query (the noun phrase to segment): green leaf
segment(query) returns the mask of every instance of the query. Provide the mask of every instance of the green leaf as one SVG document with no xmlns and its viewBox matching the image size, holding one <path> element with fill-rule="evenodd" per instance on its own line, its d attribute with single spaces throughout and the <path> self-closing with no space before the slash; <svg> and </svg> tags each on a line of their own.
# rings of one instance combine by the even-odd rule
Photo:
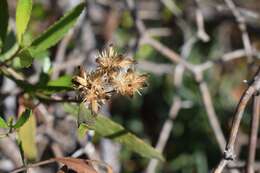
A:
<svg viewBox="0 0 260 173">
<path fill-rule="evenodd" d="M 26 109 L 19 118 L 15 125 L 12 127 L 16 129 L 19 128 L 25 124 L 28 120 L 32 113 L 32 111 L 28 109 Z"/>
<path fill-rule="evenodd" d="M 78 128 L 78 132 L 77 130 L 78 134 L 78 137 L 81 139 L 83 139 L 85 136 L 89 129 L 87 125 L 83 123 L 82 122 Z"/>
<path fill-rule="evenodd" d="M 70 87 L 72 84 L 72 77 L 68 75 L 63 75 L 65 76 L 62 76 L 59 78 L 55 80 L 52 80 L 48 82 L 47 86 L 57 86 L 55 87 L 59 86 L 66 87 Z"/>
<path fill-rule="evenodd" d="M 8 26 L 9 13 L 8 12 L 8 5 L 7 0 L 0 0 L 0 22 L 1 20 L 0 29 L 0 41 L 3 45 L 4 44 L 7 32 Z"/>
<path fill-rule="evenodd" d="M 124 127 L 117 123 L 104 116 L 98 114 L 97 119 L 97 120 L 93 128 L 96 132 L 100 134 L 101 136 L 109 138 L 118 142 L 124 145 L 129 149 L 136 152 L 137 153 L 144 157 L 151 158 L 156 158 L 163 161 L 164 159 L 162 155 L 162 154 L 157 151 L 151 146 L 139 138 L 127 131 Z"/>
<path fill-rule="evenodd" d="M 5 120 L 1 117 L 0 118 L 0 128 L 8 128 L 8 126 Z"/>
<path fill-rule="evenodd" d="M 95 132 L 102 136 L 110 139 L 113 140 L 122 144 L 130 150 L 131 150 L 146 158 L 155 158 L 164 161 L 164 158 L 160 152 L 159 152 L 150 145 L 146 143 L 142 140 L 136 136 L 125 129 L 124 127 L 108 118 L 108 117 L 102 115 L 98 115 L 97 114 L 95 123 L 90 123 L 86 124 L 89 128 L 95 130 Z M 78 114 L 78 105 L 66 104 L 64 106 L 65 111 L 69 113 L 74 114 L 76 117 Z M 83 112 L 88 112 L 85 107 L 80 107 L 84 109 Z M 84 117 L 87 117 L 89 120 L 89 115 L 85 114 Z"/>
<path fill-rule="evenodd" d="M 14 63 L 16 67 L 21 68 L 26 68 L 30 66 L 31 66 L 31 65 L 33 61 L 33 57 L 31 56 L 29 51 L 27 50 L 23 50 L 25 51 L 20 52 L 15 59 Z"/>
<path fill-rule="evenodd" d="M 0 60 L 3 61 L 8 59 L 19 49 L 19 45 L 14 42 L 16 42 L 14 34 L 13 37 L 11 33 L 9 34 L 8 35 L 5 42 L 5 46 L 3 48 L 3 52 L 1 53 L 4 53 L 0 55 Z M 11 47 L 8 47 L 9 46 Z"/>
<path fill-rule="evenodd" d="M 37 154 L 36 137 L 36 121 L 34 116 L 30 116 L 27 122 L 20 128 L 18 132 L 19 138 L 21 142 L 22 147 L 24 152 L 24 156 L 30 160 L 33 160 L 37 158 Z"/>
<path fill-rule="evenodd" d="M 49 48 L 56 44 L 74 25 L 77 19 L 80 15 L 84 8 L 85 4 L 86 3 L 81 3 L 74 8 L 63 16 L 60 20 L 47 29 L 46 31 L 33 41 L 30 47 L 29 48 L 30 51 L 33 56 L 36 54 Z"/>
<path fill-rule="evenodd" d="M 46 96 L 50 94 L 55 93 L 67 91 L 72 90 L 72 83 L 71 81 L 72 77 L 68 75 L 65 75 L 55 80 L 48 81 L 44 81 L 44 78 L 41 79 L 41 82 L 37 83 L 37 90 L 41 92 L 42 94 L 46 94 Z M 46 73 L 45 75 L 48 77 L 49 77 Z M 46 99 L 48 99 L 47 96 Z"/>
<path fill-rule="evenodd" d="M 26 81 L 17 79 L 15 76 L 10 75 L 10 73 L 5 69 L 1 69 L 5 76 L 12 80 L 13 81 L 21 88 L 26 92 L 31 94 L 33 96 L 37 96 L 39 99 L 39 94 L 41 94 L 41 98 L 47 101 L 49 98 L 50 100 L 49 94 L 66 91 L 68 91 L 72 89 L 72 87 L 68 86 L 48 86 L 47 83 L 41 83 L 42 79 L 41 79 L 39 83 L 35 84 L 31 84 Z"/>
<path fill-rule="evenodd" d="M 19 44 L 21 45 L 22 43 L 23 34 L 24 34 L 26 30 L 30 19 L 32 8 L 32 0 L 19 0 L 17 5 L 16 14 L 16 25 L 17 39 Z"/>
</svg>

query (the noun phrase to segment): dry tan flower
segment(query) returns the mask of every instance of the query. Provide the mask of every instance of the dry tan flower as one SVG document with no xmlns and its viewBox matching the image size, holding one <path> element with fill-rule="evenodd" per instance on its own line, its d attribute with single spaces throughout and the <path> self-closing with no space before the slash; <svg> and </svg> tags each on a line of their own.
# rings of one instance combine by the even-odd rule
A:
<svg viewBox="0 0 260 173">
<path fill-rule="evenodd" d="M 110 46 L 109 49 L 100 53 L 96 61 L 98 65 L 97 70 L 87 73 L 85 71 L 81 66 L 79 69 L 79 74 L 73 77 L 74 88 L 79 92 L 80 99 L 88 105 L 93 114 L 97 114 L 100 108 L 111 96 L 113 94 L 117 93 L 123 95 L 132 97 L 136 91 L 140 94 L 139 90 L 146 86 L 146 82 L 147 76 L 138 74 L 131 69 L 135 61 L 131 59 L 123 57 L 122 55 L 117 55 L 112 46 Z"/>
<path fill-rule="evenodd" d="M 131 69 L 130 69 L 124 74 L 120 73 L 120 74 L 112 79 L 112 84 L 114 87 L 116 91 L 122 95 L 126 95 L 132 97 L 135 92 L 137 92 L 140 94 L 142 94 L 138 91 L 147 85 L 145 81 L 147 80 L 147 76 L 145 75 L 140 75 L 136 73 Z"/>
<path fill-rule="evenodd" d="M 124 68 L 128 67 L 133 64 L 135 63 L 135 61 L 129 58 L 125 58 L 123 55 L 119 55 L 117 54 L 112 46 L 111 46 L 106 50 L 104 51 L 99 54 L 96 60 L 96 61 L 98 65 L 98 70 L 99 70 L 103 73 L 105 73 L 109 75 L 114 74 L 114 72 L 120 69 L 120 68 Z"/>
<path fill-rule="evenodd" d="M 105 105 L 105 101 L 109 99 L 110 97 L 107 93 L 101 90 L 102 91 L 98 91 L 92 88 L 91 89 L 87 89 L 85 88 L 83 92 L 80 94 L 83 94 L 82 98 L 84 99 L 82 101 L 87 103 L 89 106 L 89 107 L 93 114 L 97 114 L 100 108 L 104 103 Z"/>
<path fill-rule="evenodd" d="M 117 67 L 121 68 L 125 68 L 129 67 L 129 66 L 134 64 L 136 63 L 133 59 L 127 58 L 126 59 L 123 55 L 119 55 L 115 57 L 114 60 L 114 66 Z"/>
<path fill-rule="evenodd" d="M 79 89 L 83 89 L 81 88 L 87 87 L 88 84 L 87 75 L 85 71 L 82 66 L 79 66 L 78 69 L 79 73 L 78 71 L 79 75 L 78 76 L 74 76 L 72 79 L 72 81 L 74 84 L 74 88 Z"/>
<path fill-rule="evenodd" d="M 98 73 L 92 72 L 88 74 L 84 71 L 83 72 L 82 67 L 80 67 L 80 69 L 79 76 L 74 76 L 73 78 L 74 88 L 80 92 L 80 97 L 82 101 L 87 103 L 94 114 L 98 114 L 97 113 L 101 105 L 104 104 L 106 99 L 110 98 L 110 93 L 106 92 L 104 88 L 103 80 L 103 76 L 102 76 Z"/>
</svg>

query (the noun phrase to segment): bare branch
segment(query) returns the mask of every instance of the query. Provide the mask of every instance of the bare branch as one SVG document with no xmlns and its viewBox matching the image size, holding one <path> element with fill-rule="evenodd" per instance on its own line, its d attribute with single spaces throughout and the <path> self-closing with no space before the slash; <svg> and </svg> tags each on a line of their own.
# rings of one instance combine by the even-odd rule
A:
<svg viewBox="0 0 260 173">
<path fill-rule="evenodd" d="M 166 144 L 170 135 L 170 133 L 172 129 L 173 125 L 173 121 L 176 117 L 177 116 L 179 111 L 181 108 L 181 101 L 179 97 L 177 97 L 175 98 L 170 111 L 169 117 L 164 123 L 161 131 L 160 132 L 159 138 L 155 148 L 160 152 L 162 152 L 165 147 Z M 147 168 L 146 173 L 154 173 L 158 164 L 159 161 L 156 159 L 152 159 L 149 164 Z"/>
<path fill-rule="evenodd" d="M 250 41 L 249 35 L 248 34 L 246 25 L 244 17 L 241 14 L 232 0 L 225 0 L 225 2 L 233 14 L 236 19 L 237 22 L 240 30 L 242 33 L 242 39 L 244 47 L 248 57 L 249 62 L 253 61 L 252 60 L 253 53 L 252 52 L 252 47 Z"/>
<path fill-rule="evenodd" d="M 179 64 L 179 63 L 181 64 L 190 71 L 194 72 L 194 66 L 191 64 L 187 62 L 187 61 L 180 57 L 180 55 L 175 52 L 154 39 L 148 36 L 145 36 L 142 41 L 143 44 L 147 44 L 151 46 L 156 49 L 156 50 L 162 54 L 167 58 L 175 63 Z"/>
<path fill-rule="evenodd" d="M 201 94 L 202 94 L 203 101 L 206 111 L 208 115 L 208 119 L 210 123 L 216 137 L 218 143 L 222 152 L 223 150 L 224 152 L 226 141 L 218 121 L 217 116 L 214 109 L 212 101 L 208 87 L 206 83 L 206 82 L 202 81 L 204 82 L 200 82 L 199 86 Z"/>
<path fill-rule="evenodd" d="M 260 68 L 259 68 L 255 76 L 253 81 L 243 94 L 238 104 L 233 122 L 229 140 L 223 155 L 223 157 L 216 169 L 215 168 L 214 173 L 221 173 L 226 165 L 231 161 L 235 159 L 234 146 L 241 120 L 247 104 L 250 99 L 260 88 Z"/>
<path fill-rule="evenodd" d="M 251 122 L 251 132 L 249 144 L 249 153 L 247 163 L 247 167 L 246 172 L 249 173 L 254 173 L 254 166 L 256 150 L 257 139 L 257 135 L 259 127 L 259 123 L 260 109 L 260 96 L 254 96 L 253 116 Z"/>
<path fill-rule="evenodd" d="M 196 14 L 195 12 L 196 16 L 196 21 L 198 30 L 197 31 L 197 37 L 203 41 L 204 42 L 208 42 L 210 39 L 209 35 L 207 34 L 205 30 L 204 19 L 202 12 L 200 9 L 199 2 L 199 0 L 195 0 L 195 1 L 197 5 Z"/>
<path fill-rule="evenodd" d="M 172 50 L 165 46 L 159 42 L 147 36 L 143 38 L 143 42 L 150 45 L 165 56 L 175 63 L 180 64 L 187 69 L 193 74 L 196 81 L 200 83 L 200 88 L 202 95 L 205 106 L 206 104 L 206 109 L 209 120 L 212 127 L 215 135 L 217 139 L 219 146 L 222 152 L 224 150 L 225 142 L 226 144 L 225 139 L 223 133 L 221 129 L 218 121 L 216 115 L 213 104 L 212 105 L 211 97 L 206 84 L 206 83 L 201 81 L 203 81 L 203 76 L 201 68 L 198 66 L 191 64 L 184 59 L 179 56 L 181 55 L 179 55 Z"/>
</svg>

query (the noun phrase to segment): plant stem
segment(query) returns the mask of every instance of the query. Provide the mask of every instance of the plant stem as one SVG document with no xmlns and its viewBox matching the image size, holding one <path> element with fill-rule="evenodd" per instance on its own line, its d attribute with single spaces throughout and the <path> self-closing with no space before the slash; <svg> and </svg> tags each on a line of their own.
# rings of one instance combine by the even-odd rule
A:
<svg viewBox="0 0 260 173">
<path fill-rule="evenodd" d="M 251 122 L 251 132 L 249 144 L 249 151 L 247 163 L 246 173 L 254 173 L 254 168 L 253 166 L 255 161 L 256 147 L 257 139 L 257 135 L 259 127 L 259 123 L 260 109 L 260 96 L 258 95 L 259 96 L 254 96 L 253 116 Z"/>
<path fill-rule="evenodd" d="M 244 92 L 237 106 L 237 107 L 232 125 L 232 129 L 231 130 L 229 140 L 226 146 L 226 148 L 224 152 L 223 157 L 217 167 L 214 171 L 214 173 L 221 173 L 227 164 L 231 161 L 235 159 L 234 147 L 238 132 L 241 120 L 247 104 L 253 95 L 257 93 L 260 89 L 260 67 L 259 67 L 252 81 L 249 86 Z"/>
<path fill-rule="evenodd" d="M 12 173 L 17 173 L 27 170 L 29 168 L 37 167 L 43 165 L 49 164 L 55 162 L 55 160 L 54 159 L 50 159 L 48 160 L 43 161 L 33 164 L 28 164 L 27 166 L 16 169 L 11 172 Z"/>
<path fill-rule="evenodd" d="M 19 47 L 18 48 L 14 53 L 13 55 L 12 55 L 7 59 L 0 63 L 0 67 L 4 66 L 9 62 L 13 60 L 18 54 L 18 52 L 19 54 L 22 49 L 23 48 Z"/>
</svg>

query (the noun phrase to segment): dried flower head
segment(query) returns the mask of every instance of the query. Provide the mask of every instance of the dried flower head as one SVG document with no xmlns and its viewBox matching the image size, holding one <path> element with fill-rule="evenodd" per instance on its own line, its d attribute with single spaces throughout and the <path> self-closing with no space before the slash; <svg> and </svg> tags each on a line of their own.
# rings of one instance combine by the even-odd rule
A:
<svg viewBox="0 0 260 173">
<path fill-rule="evenodd" d="M 147 76 L 145 75 L 140 75 L 136 73 L 131 69 L 130 69 L 126 72 L 128 73 L 121 73 L 117 76 L 115 76 L 112 80 L 112 84 L 117 92 L 121 94 L 122 95 L 126 95 L 132 97 L 135 92 L 137 92 L 141 95 L 140 91 L 139 90 L 147 86 L 146 82 Z"/>
<path fill-rule="evenodd" d="M 98 73 L 92 72 L 88 74 L 84 71 L 82 67 L 80 67 L 79 71 L 79 76 L 74 76 L 73 78 L 74 88 L 80 92 L 79 96 L 82 101 L 87 103 L 94 114 L 98 114 L 97 113 L 99 109 L 105 102 L 107 100 L 110 98 L 110 93 L 105 91 L 104 84 L 104 80 L 102 76 Z"/>
<path fill-rule="evenodd" d="M 87 104 L 93 114 L 97 114 L 101 106 L 114 94 L 118 94 L 132 97 L 136 91 L 140 94 L 140 89 L 148 85 L 146 83 L 147 76 L 138 74 L 132 69 L 135 61 L 133 60 L 117 54 L 111 45 L 108 50 L 102 52 L 98 56 L 96 61 L 98 65 L 97 70 L 87 73 L 85 72 L 81 66 L 79 69 L 79 74 L 73 77 L 74 88 L 79 92 L 79 96 L 81 100 Z"/>
<path fill-rule="evenodd" d="M 134 64 L 136 62 L 132 59 L 123 57 L 123 55 L 119 55 L 117 54 L 112 46 L 111 46 L 107 49 L 109 50 L 105 50 L 100 53 L 97 58 L 96 61 L 98 65 L 98 70 L 105 74 L 111 75 L 115 72 L 121 69 L 121 68 L 125 68 L 129 67 L 129 66 Z"/>
</svg>

